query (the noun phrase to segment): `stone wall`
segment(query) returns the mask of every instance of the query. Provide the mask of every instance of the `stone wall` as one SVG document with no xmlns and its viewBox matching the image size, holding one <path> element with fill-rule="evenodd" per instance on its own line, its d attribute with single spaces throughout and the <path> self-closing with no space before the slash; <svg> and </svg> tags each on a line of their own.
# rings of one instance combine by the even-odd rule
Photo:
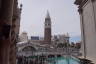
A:
<svg viewBox="0 0 96 64">
<path fill-rule="evenodd" d="M 80 20 L 81 24 L 81 31 L 83 43 L 82 42 L 82 46 L 83 50 L 82 48 L 83 56 L 86 58 L 92 60 L 95 62 L 96 60 L 96 0 L 81 0 L 81 2 L 78 0 L 76 0 L 75 4 L 79 5 L 79 11 L 81 19 L 80 18 L 81 22 Z"/>
</svg>

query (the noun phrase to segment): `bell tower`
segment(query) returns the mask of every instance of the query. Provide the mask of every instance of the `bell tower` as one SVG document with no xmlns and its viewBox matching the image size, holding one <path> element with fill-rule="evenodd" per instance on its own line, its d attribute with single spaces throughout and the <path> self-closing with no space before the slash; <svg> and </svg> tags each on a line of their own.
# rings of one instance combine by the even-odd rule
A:
<svg viewBox="0 0 96 64">
<path fill-rule="evenodd" d="M 47 16 L 46 14 L 45 20 L 44 33 L 44 40 L 46 44 L 50 44 L 51 42 L 51 20 L 48 10 L 47 12 Z"/>
</svg>

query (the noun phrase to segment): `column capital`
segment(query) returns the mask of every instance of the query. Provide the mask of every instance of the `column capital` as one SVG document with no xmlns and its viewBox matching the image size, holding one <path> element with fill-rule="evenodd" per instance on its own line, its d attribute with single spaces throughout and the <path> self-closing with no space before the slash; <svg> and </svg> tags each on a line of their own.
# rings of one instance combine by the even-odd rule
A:
<svg viewBox="0 0 96 64">
<path fill-rule="evenodd" d="M 83 9 L 81 8 L 78 9 L 79 14 L 82 14 L 83 13 Z"/>
<path fill-rule="evenodd" d="M 92 2 L 96 1 L 96 0 L 91 0 Z"/>
</svg>

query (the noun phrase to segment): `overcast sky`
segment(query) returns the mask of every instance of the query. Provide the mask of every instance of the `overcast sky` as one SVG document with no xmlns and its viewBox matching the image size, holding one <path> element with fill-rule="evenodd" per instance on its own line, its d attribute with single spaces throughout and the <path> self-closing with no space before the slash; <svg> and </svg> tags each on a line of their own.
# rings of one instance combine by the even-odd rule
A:
<svg viewBox="0 0 96 64">
<path fill-rule="evenodd" d="M 44 36 L 44 22 L 47 11 L 47 10 L 49 11 L 52 22 L 52 32 L 53 36 L 55 34 L 62 34 L 66 33 L 65 34 L 68 32 L 71 37 L 76 36 L 80 36 L 80 24 L 79 15 L 77 11 L 77 7 L 78 6 L 74 5 L 74 1 L 76 0 L 19 0 L 19 3 L 22 3 L 23 5 L 21 17 L 21 24 L 20 33 L 24 31 L 26 31 L 27 32 L 29 36 Z"/>
</svg>

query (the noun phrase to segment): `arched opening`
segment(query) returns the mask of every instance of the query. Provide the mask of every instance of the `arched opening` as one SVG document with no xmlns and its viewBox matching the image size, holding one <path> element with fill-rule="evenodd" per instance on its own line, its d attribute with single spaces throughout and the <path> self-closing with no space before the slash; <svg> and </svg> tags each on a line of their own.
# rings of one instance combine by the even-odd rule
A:
<svg viewBox="0 0 96 64">
<path fill-rule="evenodd" d="M 21 50 L 25 52 L 31 51 L 34 52 L 37 50 L 35 48 L 31 46 L 26 46 L 28 47 L 25 47 Z"/>
</svg>

